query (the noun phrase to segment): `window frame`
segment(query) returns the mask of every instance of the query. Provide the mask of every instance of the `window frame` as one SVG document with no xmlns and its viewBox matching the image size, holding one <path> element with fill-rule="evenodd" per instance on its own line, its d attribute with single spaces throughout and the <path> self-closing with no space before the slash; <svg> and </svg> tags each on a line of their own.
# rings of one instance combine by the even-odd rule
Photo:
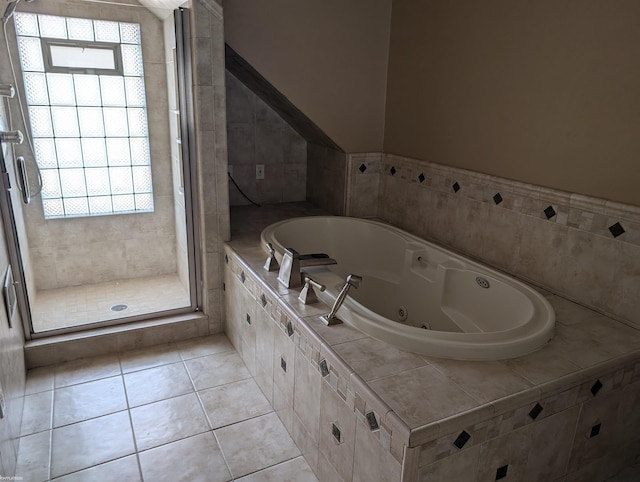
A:
<svg viewBox="0 0 640 482">
<path fill-rule="evenodd" d="M 103 42 L 70 40 L 42 37 L 38 37 L 40 38 L 44 64 L 44 71 L 54 73 L 104 75 L 124 76 L 124 71 L 122 61 L 121 44 Z M 72 67 L 54 66 L 52 63 L 51 46 L 58 46 L 99 49 L 111 51 L 114 61 L 115 69 L 101 69 L 77 67 Z"/>
</svg>

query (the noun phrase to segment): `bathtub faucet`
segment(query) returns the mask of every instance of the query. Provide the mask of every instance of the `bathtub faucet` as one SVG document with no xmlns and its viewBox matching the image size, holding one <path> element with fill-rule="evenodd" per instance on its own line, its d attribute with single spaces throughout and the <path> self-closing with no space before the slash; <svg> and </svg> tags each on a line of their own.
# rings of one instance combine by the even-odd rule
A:
<svg viewBox="0 0 640 482">
<path fill-rule="evenodd" d="M 362 281 L 362 277 L 354 274 L 349 274 L 346 279 L 346 282 L 336 299 L 330 313 L 321 317 L 321 321 L 326 325 L 330 326 L 336 324 L 343 322 L 336 317 L 337 312 L 343 303 L 346 297 L 348 292 L 352 286 L 357 289 L 360 285 Z"/>
<path fill-rule="evenodd" d="M 322 253 L 301 255 L 292 248 L 285 248 L 278 276 L 278 281 L 288 288 L 293 288 L 302 286 L 302 268 L 337 264 L 337 261 L 331 258 L 326 254 Z"/>
</svg>

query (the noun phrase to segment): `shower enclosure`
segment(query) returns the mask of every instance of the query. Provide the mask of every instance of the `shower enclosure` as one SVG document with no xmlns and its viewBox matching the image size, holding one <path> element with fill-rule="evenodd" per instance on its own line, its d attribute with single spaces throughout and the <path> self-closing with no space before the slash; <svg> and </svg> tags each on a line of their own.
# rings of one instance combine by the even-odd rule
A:
<svg viewBox="0 0 640 482">
<path fill-rule="evenodd" d="M 3 199 L 3 222 L 8 242 L 14 241 L 12 261 L 20 312 L 31 338 L 193 311 L 199 308 L 199 268 L 197 264 L 189 138 L 193 122 L 188 106 L 190 79 L 184 78 L 190 67 L 187 17 L 183 12 L 147 8 L 134 1 L 99 2 L 87 0 L 27 0 L 9 4 L 3 18 L 4 43 L 0 48 L 0 84 L 13 87 L 17 94 L 3 96 L 0 111 L 1 129 L 5 132 L 20 130 L 25 135 L 22 144 L 2 142 L 2 165 L 10 184 Z"/>
</svg>

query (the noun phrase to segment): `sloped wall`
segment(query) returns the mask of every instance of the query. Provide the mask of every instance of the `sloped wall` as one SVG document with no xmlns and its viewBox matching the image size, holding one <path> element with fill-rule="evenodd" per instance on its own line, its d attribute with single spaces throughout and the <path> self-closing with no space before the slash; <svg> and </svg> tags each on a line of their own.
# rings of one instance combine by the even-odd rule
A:
<svg viewBox="0 0 640 482">
<path fill-rule="evenodd" d="M 358 0 L 346 2 L 338 0 L 321 1 L 303 0 L 294 2 L 282 0 L 265 2 L 258 0 L 237 0 L 224 3 L 225 19 L 225 41 L 344 150 L 353 152 L 379 150 L 382 146 L 391 0 Z"/>
</svg>

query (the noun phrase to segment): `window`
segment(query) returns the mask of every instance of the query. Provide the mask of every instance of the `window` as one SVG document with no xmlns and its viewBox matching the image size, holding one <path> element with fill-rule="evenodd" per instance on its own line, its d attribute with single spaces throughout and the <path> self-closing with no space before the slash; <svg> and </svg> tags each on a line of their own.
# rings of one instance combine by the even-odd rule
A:
<svg viewBox="0 0 640 482">
<path fill-rule="evenodd" d="M 42 173 L 43 187 L 41 194 L 45 219 L 154 211 L 140 28 L 139 24 L 22 13 L 15 13 L 15 22 L 36 160 Z"/>
</svg>

